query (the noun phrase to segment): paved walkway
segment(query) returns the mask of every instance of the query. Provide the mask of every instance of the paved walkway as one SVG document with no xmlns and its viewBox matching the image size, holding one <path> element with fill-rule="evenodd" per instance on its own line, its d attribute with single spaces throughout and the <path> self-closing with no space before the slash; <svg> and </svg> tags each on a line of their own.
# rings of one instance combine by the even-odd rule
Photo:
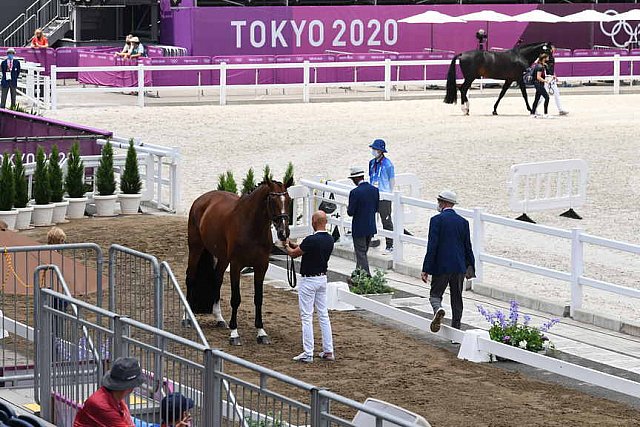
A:
<svg viewBox="0 0 640 427">
<path fill-rule="evenodd" d="M 575 362 L 600 370 L 640 382 L 640 339 L 635 337 L 579 322 L 569 318 L 560 318 L 561 322 L 553 327 L 548 335 L 560 354 L 558 356 L 566 359 L 566 355 L 589 361 L 586 363 Z M 387 275 L 389 285 L 398 291 L 392 300 L 392 306 L 409 309 L 415 313 L 431 317 L 432 309 L 428 300 L 429 286 L 423 283 L 420 278 L 403 275 L 390 270 Z M 463 294 L 464 302 L 463 325 L 473 328 L 489 329 L 490 325 L 477 309 L 478 304 L 489 310 L 501 309 L 508 313 L 510 302 L 498 300 L 465 290 Z M 355 262 L 333 256 L 329 266 L 334 274 L 328 279 L 337 280 L 348 275 L 355 267 Z M 532 316 L 531 324 L 538 326 L 554 317 L 548 314 L 521 307 L 520 313 Z M 449 294 L 444 297 L 444 307 L 447 312 L 446 318 L 450 320 Z"/>
</svg>

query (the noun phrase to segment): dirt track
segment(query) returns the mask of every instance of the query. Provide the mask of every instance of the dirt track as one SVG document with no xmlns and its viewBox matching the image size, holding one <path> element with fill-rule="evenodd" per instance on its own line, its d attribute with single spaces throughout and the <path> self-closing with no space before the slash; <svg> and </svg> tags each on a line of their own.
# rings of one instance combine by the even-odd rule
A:
<svg viewBox="0 0 640 427">
<path fill-rule="evenodd" d="M 267 347 L 255 345 L 253 323 L 252 287 L 246 278 L 242 290 L 243 302 L 239 316 L 239 328 L 244 340 L 243 347 L 231 347 L 227 344 L 228 330 L 212 329 L 210 316 L 201 316 L 201 324 L 211 344 L 238 356 L 360 401 L 368 397 L 376 397 L 405 407 L 422 415 L 435 426 L 585 426 L 640 426 L 640 412 L 622 404 L 594 397 L 557 385 L 530 379 L 521 374 L 503 370 L 491 365 L 480 365 L 459 360 L 451 352 L 393 328 L 373 323 L 357 313 L 331 313 L 337 357 L 336 363 L 297 364 L 289 360 L 301 350 L 301 336 L 296 297 L 294 293 L 266 287 L 264 317 L 266 329 L 274 343 Z M 106 249 L 112 242 L 150 253 L 171 264 L 180 283 L 184 283 L 187 253 L 186 242 L 186 218 L 180 217 L 142 215 L 128 218 L 102 219 L 87 219 L 62 225 L 70 242 L 96 242 Z M 229 318 L 229 289 L 227 285 L 223 289 L 223 314 Z M 47 228 L 28 231 L 30 235 L 43 240 L 47 232 Z"/>
</svg>

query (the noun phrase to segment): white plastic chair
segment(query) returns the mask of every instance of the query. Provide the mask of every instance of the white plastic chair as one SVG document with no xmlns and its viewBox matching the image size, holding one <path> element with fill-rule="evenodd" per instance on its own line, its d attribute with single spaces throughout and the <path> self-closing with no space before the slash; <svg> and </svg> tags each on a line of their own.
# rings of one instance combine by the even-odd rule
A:
<svg viewBox="0 0 640 427">
<path fill-rule="evenodd" d="M 377 410 L 400 419 L 408 421 L 418 427 L 431 427 L 431 425 L 421 416 L 400 407 L 381 400 L 369 398 L 364 403 L 365 407 Z M 352 421 L 352 424 L 356 427 L 371 427 L 376 425 L 374 416 L 364 412 L 358 411 Z M 394 423 L 383 420 L 382 427 L 397 427 L 398 425 Z"/>
</svg>

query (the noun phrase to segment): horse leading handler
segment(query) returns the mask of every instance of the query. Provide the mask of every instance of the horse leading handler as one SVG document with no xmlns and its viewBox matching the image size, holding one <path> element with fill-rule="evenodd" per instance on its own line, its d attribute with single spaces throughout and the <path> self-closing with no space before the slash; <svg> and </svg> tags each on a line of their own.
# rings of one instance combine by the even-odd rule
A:
<svg viewBox="0 0 640 427">
<path fill-rule="evenodd" d="M 464 278 L 475 277 L 475 261 L 470 240 L 469 222 L 454 211 L 453 207 L 457 202 L 457 197 L 454 192 L 444 190 L 437 196 L 439 214 L 431 218 L 428 237 L 427 251 L 425 256 L 421 275 L 423 282 L 427 283 L 428 277 L 432 274 L 432 279 L 429 299 L 434 312 L 434 317 L 430 326 L 432 332 L 438 332 L 445 312 L 441 305 L 444 292 L 449 284 L 452 310 L 452 327 L 460 329 L 463 310 L 462 292 Z"/>
<path fill-rule="evenodd" d="M 300 271 L 302 279 L 298 286 L 299 307 L 302 325 L 303 343 L 303 352 L 292 359 L 296 361 L 309 363 L 313 362 L 314 339 L 313 332 L 313 312 L 315 306 L 321 328 L 323 349 L 318 355 L 322 359 L 335 361 L 333 346 L 331 325 L 327 307 L 327 275 L 328 261 L 333 250 L 334 244 L 333 237 L 326 231 L 327 219 L 325 212 L 316 210 L 312 217 L 312 226 L 314 230 L 314 234 L 307 237 L 298 245 L 290 242 L 285 247 L 289 255 L 294 258 L 302 256 Z"/>
</svg>

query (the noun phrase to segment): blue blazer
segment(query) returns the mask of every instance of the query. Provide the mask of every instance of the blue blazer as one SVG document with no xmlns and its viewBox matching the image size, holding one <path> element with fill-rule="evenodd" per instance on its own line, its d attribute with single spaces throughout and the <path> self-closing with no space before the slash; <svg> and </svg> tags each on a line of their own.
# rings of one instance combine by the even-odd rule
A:
<svg viewBox="0 0 640 427">
<path fill-rule="evenodd" d="M 424 259 L 422 271 L 432 275 L 437 275 L 457 273 L 466 273 L 467 267 L 472 266 L 475 270 L 475 262 L 470 239 L 469 222 L 451 209 L 447 209 L 431 218 L 428 237 L 427 252 Z"/>
<path fill-rule="evenodd" d="M 13 67 L 11 71 L 11 81 L 7 81 L 5 78 L 5 74 L 8 70 L 8 59 L 4 59 L 0 64 L 1 83 L 1 87 L 6 88 L 11 86 L 16 87 L 18 79 L 21 69 L 20 61 L 16 59 L 13 59 Z"/>
<path fill-rule="evenodd" d="M 374 236 L 377 232 L 375 215 L 378 211 L 379 203 L 379 190 L 367 182 L 363 182 L 350 192 L 347 212 L 349 216 L 353 217 L 352 224 L 352 237 L 358 237 Z"/>
</svg>

